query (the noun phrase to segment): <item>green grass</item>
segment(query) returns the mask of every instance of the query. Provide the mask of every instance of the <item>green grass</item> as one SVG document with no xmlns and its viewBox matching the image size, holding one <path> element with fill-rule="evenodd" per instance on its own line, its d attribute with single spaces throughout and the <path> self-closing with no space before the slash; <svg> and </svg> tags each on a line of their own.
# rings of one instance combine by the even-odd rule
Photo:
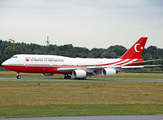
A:
<svg viewBox="0 0 163 120">
<path fill-rule="evenodd" d="M 66 104 L 62 104 L 60 105 L 32 105 L 14 106 L 0 106 L 0 117 L 25 117 L 44 116 L 70 116 L 83 115 L 81 116 L 90 115 L 144 115 L 159 114 L 163 114 L 163 104 L 143 104 L 145 105 L 139 104 L 127 104 L 129 105 L 123 104 L 118 105 L 116 104 L 90 104 L 92 105 L 86 104 L 72 104 L 68 105 Z"/>
<path fill-rule="evenodd" d="M 117 82 L 111 81 L 113 82 L 107 81 L 72 81 L 0 81 L 0 106 L 10 106 L 19 105 L 37 105 L 60 104 L 163 104 L 163 83 L 161 82 L 144 82 L 146 83 L 140 82 Z"/>
<path fill-rule="evenodd" d="M 23 117 L 46 116 L 57 116 L 90 115 L 126 115 L 163 114 L 163 83 L 151 82 L 150 83 L 146 82 L 131 82 L 97 81 L 0 81 L 0 117 Z"/>
<path fill-rule="evenodd" d="M 163 114 L 163 82 L 128 82 L 104 81 L 0 81 L 0 117 L 23 117 L 46 116 L 57 116 L 90 115 L 141 115 L 148 114 L 146 115 L 155 114 Z M 161 79 L 163 78 L 163 74 L 149 73 L 139 73 L 138 75 L 135 73 L 120 73 L 113 77 L 107 77 L 110 78 L 156 78 Z M 5 71 L 0 71 L 0 77 L 15 77 L 15 72 Z M 29 74 L 21 73 L 22 77 L 37 78 L 47 78 L 38 74 Z M 55 75 L 49 77 L 53 78 L 63 78 L 63 75 Z M 102 78 L 101 74 L 98 78 Z"/>
</svg>

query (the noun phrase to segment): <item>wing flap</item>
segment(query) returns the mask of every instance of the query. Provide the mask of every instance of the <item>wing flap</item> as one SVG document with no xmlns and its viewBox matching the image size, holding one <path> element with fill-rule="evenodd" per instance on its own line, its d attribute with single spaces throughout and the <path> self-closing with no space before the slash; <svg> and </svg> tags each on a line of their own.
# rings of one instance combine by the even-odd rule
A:
<svg viewBox="0 0 163 120">
<path fill-rule="evenodd" d="M 87 69 L 103 69 L 105 67 L 103 66 L 90 66 L 92 67 L 87 67 Z"/>
<path fill-rule="evenodd" d="M 79 69 L 77 68 L 58 68 L 57 71 L 62 72 L 72 72 L 74 70 Z"/>
</svg>

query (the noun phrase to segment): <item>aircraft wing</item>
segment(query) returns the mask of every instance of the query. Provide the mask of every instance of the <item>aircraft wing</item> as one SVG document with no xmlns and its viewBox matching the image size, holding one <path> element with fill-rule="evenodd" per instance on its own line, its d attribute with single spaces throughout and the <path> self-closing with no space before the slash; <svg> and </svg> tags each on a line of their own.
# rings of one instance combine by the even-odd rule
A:
<svg viewBox="0 0 163 120">
<path fill-rule="evenodd" d="M 58 68 L 57 71 L 62 72 L 72 72 L 74 70 L 79 69 L 77 68 Z"/>
<path fill-rule="evenodd" d="M 82 68 L 75 67 L 73 68 L 58 68 L 57 71 L 62 72 L 72 72 L 74 70 L 86 70 L 87 72 L 91 72 L 102 69 L 107 68 L 114 68 L 118 70 L 119 68 L 122 69 L 128 69 L 141 68 L 145 68 L 158 67 L 163 65 L 142 65 L 140 66 L 94 66 Z"/>
<path fill-rule="evenodd" d="M 102 66 L 90 66 L 92 67 L 78 68 L 80 67 L 68 68 L 58 68 L 57 71 L 62 72 L 72 72 L 74 70 L 86 70 L 87 72 L 97 70 L 105 68 Z"/>
</svg>

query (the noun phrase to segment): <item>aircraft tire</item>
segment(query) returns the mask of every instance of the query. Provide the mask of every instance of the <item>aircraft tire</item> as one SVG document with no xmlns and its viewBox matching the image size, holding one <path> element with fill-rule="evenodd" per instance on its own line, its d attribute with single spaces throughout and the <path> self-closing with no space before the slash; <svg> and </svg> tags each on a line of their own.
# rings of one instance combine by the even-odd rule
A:
<svg viewBox="0 0 163 120">
<path fill-rule="evenodd" d="M 67 75 L 69 76 L 64 76 L 64 79 L 71 79 L 71 76 Z"/>
<path fill-rule="evenodd" d="M 16 78 L 19 79 L 22 77 L 19 75 L 17 75 Z"/>
</svg>

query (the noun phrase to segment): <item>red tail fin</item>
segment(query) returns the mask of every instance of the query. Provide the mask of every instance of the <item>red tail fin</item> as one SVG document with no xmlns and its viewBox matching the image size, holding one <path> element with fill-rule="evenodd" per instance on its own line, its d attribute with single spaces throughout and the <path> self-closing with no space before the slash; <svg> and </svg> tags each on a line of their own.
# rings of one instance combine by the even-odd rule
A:
<svg viewBox="0 0 163 120">
<path fill-rule="evenodd" d="M 135 58 L 140 59 L 144 49 L 147 39 L 147 37 L 141 37 L 127 52 L 120 58 L 123 59 L 137 59 Z"/>
</svg>

